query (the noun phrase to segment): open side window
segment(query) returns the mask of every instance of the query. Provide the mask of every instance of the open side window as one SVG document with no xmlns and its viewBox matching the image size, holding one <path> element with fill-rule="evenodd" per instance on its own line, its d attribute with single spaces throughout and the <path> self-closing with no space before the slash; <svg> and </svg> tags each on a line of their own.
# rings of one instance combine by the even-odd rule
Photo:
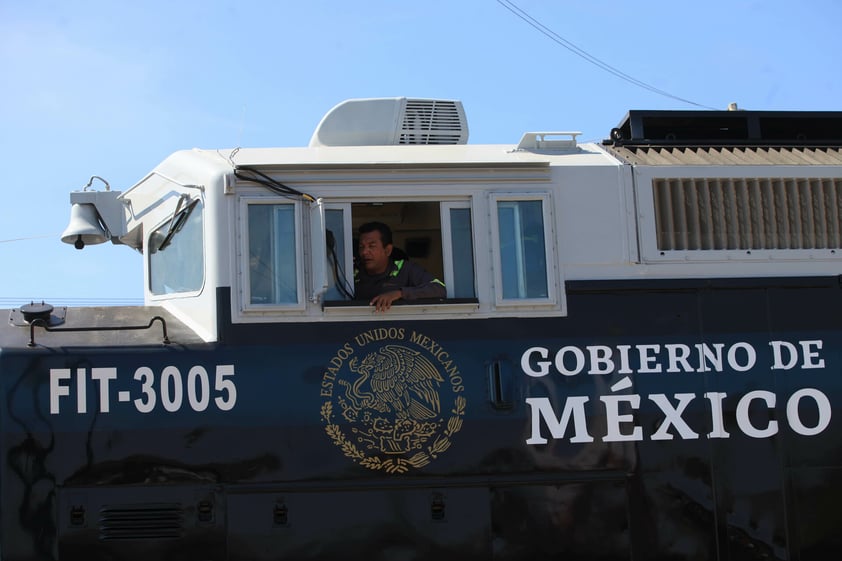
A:
<svg viewBox="0 0 842 561">
<path fill-rule="evenodd" d="M 387 202 L 357 203 L 352 204 L 352 229 L 354 237 L 353 246 L 356 254 L 357 231 L 362 224 L 374 221 L 386 223 L 392 231 L 393 239 L 393 249 L 392 258 L 397 259 L 408 259 L 417 263 L 438 279 L 444 279 L 442 252 L 442 227 L 440 213 L 440 203 L 436 201 L 411 201 L 407 202 Z"/>
<path fill-rule="evenodd" d="M 491 194 L 491 205 L 492 251 L 494 255 L 495 303 L 498 308 L 513 307 L 541 307 L 558 305 L 557 277 L 552 256 L 554 252 L 553 238 L 550 226 L 552 221 L 548 194 Z"/>
<path fill-rule="evenodd" d="M 393 232 L 393 259 L 411 259 L 446 284 L 448 299 L 476 299 L 475 268 L 470 201 L 466 200 L 453 202 L 423 201 L 333 203 L 325 203 L 325 225 L 327 232 L 327 272 L 328 287 L 325 297 L 325 305 L 329 307 L 354 301 L 354 262 L 357 252 L 357 231 L 362 224 L 375 221 L 387 224 Z"/>
</svg>

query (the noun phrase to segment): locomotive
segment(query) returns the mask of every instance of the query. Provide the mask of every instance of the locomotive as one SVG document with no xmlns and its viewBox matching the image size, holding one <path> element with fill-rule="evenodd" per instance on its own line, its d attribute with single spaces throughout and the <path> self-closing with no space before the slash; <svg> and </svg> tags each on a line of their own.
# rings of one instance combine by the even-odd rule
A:
<svg viewBox="0 0 842 561">
<path fill-rule="evenodd" d="M 118 191 L 97 176 L 71 196 L 71 221 L 61 240 L 79 247 L 108 241 L 137 250 L 144 259 L 144 306 L 73 307 L 56 302 L 21 303 L 0 329 L 2 464 L 0 475 L 0 555 L 4 561 L 169 559 L 253 561 L 345 558 L 379 560 L 837 559 L 842 543 L 842 375 L 842 112 L 704 111 L 630 111 L 601 143 L 578 143 L 576 131 L 526 132 L 516 145 L 470 145 L 464 107 L 455 100 L 386 98 L 347 100 L 326 113 L 306 147 L 179 151 L 126 190 Z M 373 219 L 390 225 L 402 258 L 416 261 L 446 283 L 447 298 L 397 302 L 384 314 L 354 298 L 355 231 Z"/>
</svg>

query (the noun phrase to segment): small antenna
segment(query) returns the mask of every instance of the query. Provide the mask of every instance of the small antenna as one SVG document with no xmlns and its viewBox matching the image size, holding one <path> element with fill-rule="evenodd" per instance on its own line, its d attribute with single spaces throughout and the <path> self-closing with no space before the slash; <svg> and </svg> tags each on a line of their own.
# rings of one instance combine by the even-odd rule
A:
<svg viewBox="0 0 842 561">
<path fill-rule="evenodd" d="M 245 126 L 245 122 L 247 110 L 247 105 L 248 104 L 244 103 L 241 110 L 240 124 L 239 126 L 238 137 L 236 145 L 239 147 L 243 145 L 243 135 Z"/>
</svg>

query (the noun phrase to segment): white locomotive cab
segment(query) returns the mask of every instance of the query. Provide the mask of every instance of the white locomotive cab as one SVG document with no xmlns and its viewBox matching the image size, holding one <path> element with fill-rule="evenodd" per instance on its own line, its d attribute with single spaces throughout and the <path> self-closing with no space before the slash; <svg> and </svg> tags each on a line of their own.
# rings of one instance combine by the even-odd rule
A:
<svg viewBox="0 0 842 561">
<path fill-rule="evenodd" d="M 566 283 L 583 281 L 835 275 L 840 273 L 839 205 L 842 195 L 839 152 L 811 149 L 760 152 L 742 148 L 710 149 L 675 146 L 675 133 L 666 130 L 665 139 L 651 141 L 635 129 L 650 116 L 646 112 L 633 113 L 601 144 L 576 142 L 577 132 L 526 132 L 519 144 L 467 145 L 467 122 L 460 102 L 393 98 L 347 101 L 327 113 L 307 147 L 181 151 L 172 155 L 119 198 L 124 221 L 109 219 L 110 239 L 144 252 L 146 305 L 165 307 L 207 341 L 218 340 L 220 325 L 285 322 L 379 321 L 385 316 L 354 296 L 354 260 L 357 228 L 370 221 L 384 222 L 393 230 L 396 253 L 419 264 L 447 285 L 447 298 L 400 303 L 384 314 L 391 320 L 414 320 L 567 315 Z M 73 244 L 96 220 L 86 206 L 62 238 Z M 710 118 L 703 111 L 674 122 L 692 123 Z M 672 121 L 655 111 L 652 130 Z M 82 192 L 75 202 L 97 204 L 96 196 Z M 792 160 L 806 150 L 812 150 L 804 162 Z M 779 212 L 777 218 L 761 217 L 763 210 Z M 753 119 L 744 113 L 729 118 Z"/>
</svg>

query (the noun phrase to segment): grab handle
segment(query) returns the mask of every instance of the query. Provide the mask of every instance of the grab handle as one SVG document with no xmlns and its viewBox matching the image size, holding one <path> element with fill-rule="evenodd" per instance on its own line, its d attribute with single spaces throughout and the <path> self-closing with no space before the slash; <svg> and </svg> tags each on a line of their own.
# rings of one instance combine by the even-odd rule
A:
<svg viewBox="0 0 842 561">
<path fill-rule="evenodd" d="M 513 404 L 513 385 L 511 375 L 507 363 L 498 359 L 490 361 L 488 368 L 489 400 L 493 408 L 500 410 L 504 410 L 512 408 Z"/>
</svg>

